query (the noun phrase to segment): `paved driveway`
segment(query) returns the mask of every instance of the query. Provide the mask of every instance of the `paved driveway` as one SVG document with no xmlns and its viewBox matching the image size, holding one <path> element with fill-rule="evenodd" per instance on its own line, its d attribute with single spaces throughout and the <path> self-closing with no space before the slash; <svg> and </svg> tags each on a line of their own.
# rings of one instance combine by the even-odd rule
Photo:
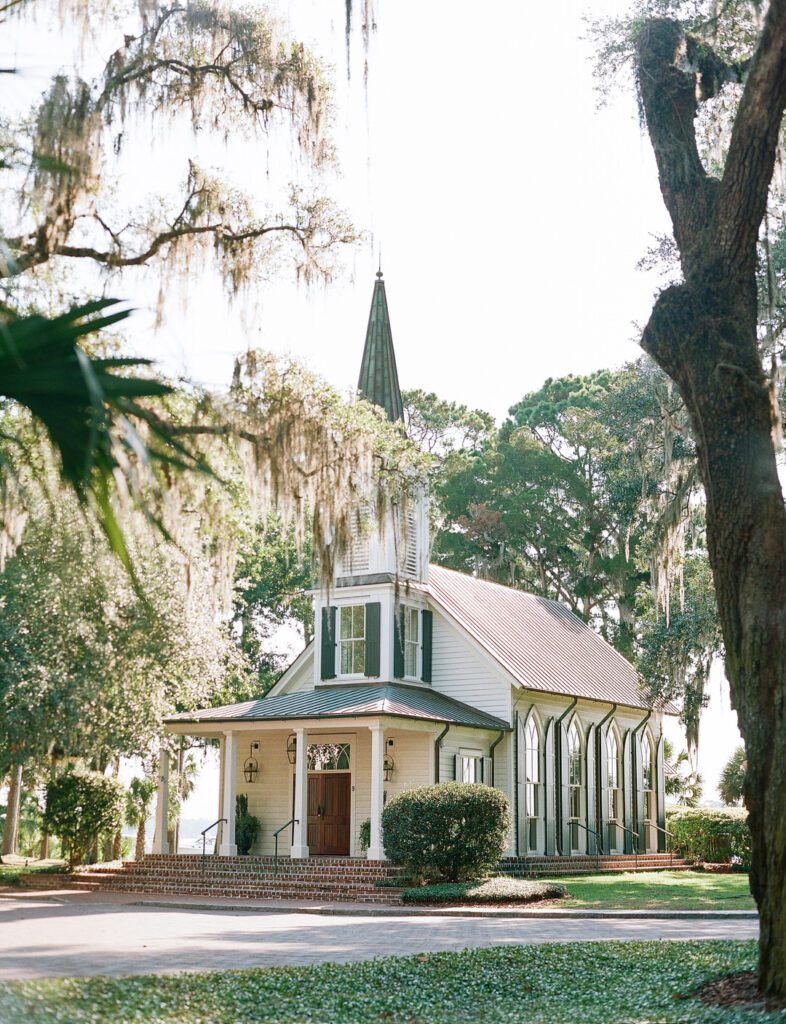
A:
<svg viewBox="0 0 786 1024">
<path fill-rule="evenodd" d="M 0 901 L 0 979 L 200 971 L 275 965 L 301 965 L 324 961 L 345 962 L 392 954 L 405 954 L 517 943 L 561 942 L 596 939 L 726 939 L 755 938 L 759 929 L 756 920 L 568 920 L 425 917 L 323 916 L 300 913 L 254 913 L 225 910 L 191 910 L 93 903 L 84 904 L 8 899 Z"/>
</svg>

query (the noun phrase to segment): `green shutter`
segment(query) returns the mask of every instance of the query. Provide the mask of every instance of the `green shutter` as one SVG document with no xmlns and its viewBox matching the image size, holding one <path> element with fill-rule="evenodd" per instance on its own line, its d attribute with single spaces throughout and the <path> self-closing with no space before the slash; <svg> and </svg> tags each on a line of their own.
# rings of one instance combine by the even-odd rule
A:
<svg viewBox="0 0 786 1024">
<path fill-rule="evenodd" d="M 422 647 L 422 666 L 421 677 L 422 681 L 431 683 L 432 679 L 432 643 L 433 621 L 433 612 L 424 609 L 421 613 Z"/>
<path fill-rule="evenodd" d="M 321 679 L 334 679 L 336 675 L 335 655 L 336 643 L 336 607 L 327 608 L 322 607 L 321 636 Z"/>
<path fill-rule="evenodd" d="M 393 673 L 395 679 L 402 679 L 405 674 L 404 641 L 404 608 L 399 605 L 398 613 L 394 612 L 394 622 L 393 626 L 394 640 L 394 650 Z"/>
<path fill-rule="evenodd" d="M 378 677 L 380 673 L 380 627 L 381 605 L 378 601 L 365 604 L 365 661 L 364 674 L 368 677 Z"/>
</svg>

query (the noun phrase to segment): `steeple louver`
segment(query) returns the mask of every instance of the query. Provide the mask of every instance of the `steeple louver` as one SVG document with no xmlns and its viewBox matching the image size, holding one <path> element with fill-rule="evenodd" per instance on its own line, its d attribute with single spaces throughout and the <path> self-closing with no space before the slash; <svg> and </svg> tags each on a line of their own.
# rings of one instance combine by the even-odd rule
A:
<svg viewBox="0 0 786 1024">
<path fill-rule="evenodd" d="M 380 269 L 375 283 L 358 385 L 358 389 L 367 400 L 383 408 L 392 423 L 403 419 L 403 407 L 397 372 L 384 282 Z"/>
</svg>

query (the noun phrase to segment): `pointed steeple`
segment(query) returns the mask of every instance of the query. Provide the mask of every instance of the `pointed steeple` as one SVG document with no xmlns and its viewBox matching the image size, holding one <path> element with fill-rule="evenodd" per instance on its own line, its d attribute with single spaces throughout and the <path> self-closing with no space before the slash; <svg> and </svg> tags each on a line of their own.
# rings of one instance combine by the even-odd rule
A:
<svg viewBox="0 0 786 1024">
<path fill-rule="evenodd" d="M 392 423 L 403 419 L 403 406 L 398 378 L 384 282 L 380 268 L 375 283 L 358 385 L 358 389 L 367 400 L 383 408 Z"/>
</svg>

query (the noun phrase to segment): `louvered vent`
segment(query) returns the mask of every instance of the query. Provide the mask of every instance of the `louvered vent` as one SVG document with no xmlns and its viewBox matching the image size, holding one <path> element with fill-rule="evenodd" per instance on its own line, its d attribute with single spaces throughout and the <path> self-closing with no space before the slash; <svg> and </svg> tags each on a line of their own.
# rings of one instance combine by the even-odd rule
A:
<svg viewBox="0 0 786 1024">
<path fill-rule="evenodd" d="M 413 507 L 407 510 L 406 519 L 406 535 L 404 542 L 403 572 L 408 575 L 417 576 L 418 570 L 418 521 L 417 512 Z"/>
<path fill-rule="evenodd" d="M 338 572 L 339 576 L 359 575 L 368 572 L 370 562 L 369 547 L 368 516 L 367 512 L 363 512 L 360 516 L 353 516 L 351 525 L 352 539 L 348 548 L 339 565 Z"/>
</svg>

